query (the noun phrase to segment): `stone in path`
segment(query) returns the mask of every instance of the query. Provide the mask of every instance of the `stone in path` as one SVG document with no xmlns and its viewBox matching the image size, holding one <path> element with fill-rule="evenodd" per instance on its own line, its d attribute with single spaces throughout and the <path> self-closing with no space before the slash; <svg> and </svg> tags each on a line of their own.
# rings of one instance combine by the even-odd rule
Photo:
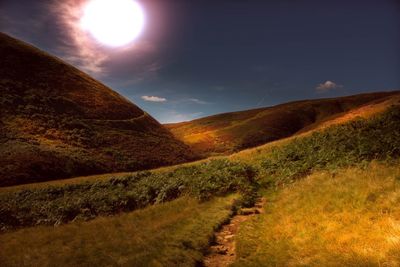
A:
<svg viewBox="0 0 400 267">
<path fill-rule="evenodd" d="M 222 227 L 219 232 L 215 233 L 215 243 L 210 248 L 210 253 L 205 256 L 203 263 L 203 267 L 223 267 L 228 266 L 234 262 L 236 257 L 235 235 L 238 231 L 240 224 L 247 220 L 252 216 L 254 216 L 263 212 L 263 207 L 265 202 L 265 198 L 261 198 L 255 205 L 253 208 L 248 208 L 242 209 L 238 211 L 237 215 L 231 218 L 230 222 Z"/>
</svg>

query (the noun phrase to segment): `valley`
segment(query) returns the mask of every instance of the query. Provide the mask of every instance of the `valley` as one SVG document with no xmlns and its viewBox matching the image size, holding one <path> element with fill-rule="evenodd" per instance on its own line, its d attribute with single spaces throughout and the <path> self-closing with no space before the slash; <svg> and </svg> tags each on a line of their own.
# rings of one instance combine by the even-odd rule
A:
<svg viewBox="0 0 400 267">
<path fill-rule="evenodd" d="M 0 116 L 0 266 L 9 266 L 271 266 L 400 266 L 400 91 L 375 92 L 342 97 L 297 101 L 264 108 L 220 114 L 185 122 L 163 125 L 146 112 L 110 88 L 65 62 L 13 37 L 0 33 Z M 159 104 L 168 100 L 146 96 Z"/>
<path fill-rule="evenodd" d="M 312 266 L 329 265 L 340 260 L 343 265 L 377 265 L 383 262 L 389 266 L 397 266 L 396 243 L 400 235 L 396 229 L 396 219 L 399 214 L 396 209 L 400 146 L 400 103 L 397 95 L 369 106 L 363 106 L 315 129 L 295 136 L 230 155 L 152 171 L 105 176 L 92 182 L 90 177 L 72 182 L 25 186 L 22 190 L 0 188 L 2 233 L 0 239 L 3 246 L 0 260 L 8 266 L 23 265 L 27 266 L 48 265 L 70 266 L 75 258 L 83 265 L 95 262 L 100 266 L 114 265 L 129 266 L 134 263 L 142 266 L 195 266 L 203 263 L 212 250 L 214 235 L 242 210 L 253 206 L 261 196 L 265 199 L 264 212 L 240 223 L 234 235 L 235 256 L 233 266 L 270 266 L 291 264 L 296 265 L 308 264 Z M 17 253 L 8 253 L 20 246 L 27 248 Z"/>
</svg>

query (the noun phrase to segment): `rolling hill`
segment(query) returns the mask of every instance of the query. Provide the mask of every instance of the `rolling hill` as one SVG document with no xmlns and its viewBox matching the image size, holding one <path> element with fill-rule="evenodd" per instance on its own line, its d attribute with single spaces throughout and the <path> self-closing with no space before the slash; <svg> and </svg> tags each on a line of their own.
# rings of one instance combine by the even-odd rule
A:
<svg viewBox="0 0 400 267">
<path fill-rule="evenodd" d="M 173 137 L 171 133 L 148 114 L 109 88 L 77 69 L 52 56 L 45 53 L 32 46 L 0 33 L 0 56 L 2 63 L 0 67 L 0 186 L 20 184 L 74 176 L 108 172 L 140 170 L 185 162 L 195 158 L 189 147 Z"/>
<path fill-rule="evenodd" d="M 381 92 L 357 95 L 337 98 L 297 101 L 270 107 L 215 115 L 186 122 L 170 124 L 166 125 L 176 137 L 192 147 L 194 151 L 205 156 L 220 154 L 228 154 L 294 135 L 295 134 L 310 130 L 364 105 L 369 105 L 381 102 L 395 95 L 400 95 L 399 91 L 392 92 Z"/>
<path fill-rule="evenodd" d="M 74 184 L 46 184 L 36 187 L 31 184 L 11 192 L 0 187 L 0 240 L 3 245 L 0 255 L 0 260 L 4 266 L 88 265 L 159 266 L 227 266 L 232 263 L 236 266 L 342 266 L 399 266 L 399 224 L 400 174 L 399 170 L 400 142 L 400 98 L 396 96 L 381 102 L 361 107 L 309 132 L 274 142 L 229 156 L 166 168 L 162 171 L 139 172 L 117 177 L 111 173 L 109 179 L 80 181 Z M 250 213 L 253 204 L 259 212 Z M 265 201 L 254 202 L 260 195 Z M 227 254 L 233 261 L 224 261 Z M 229 243 L 232 249 L 227 251 Z"/>
</svg>

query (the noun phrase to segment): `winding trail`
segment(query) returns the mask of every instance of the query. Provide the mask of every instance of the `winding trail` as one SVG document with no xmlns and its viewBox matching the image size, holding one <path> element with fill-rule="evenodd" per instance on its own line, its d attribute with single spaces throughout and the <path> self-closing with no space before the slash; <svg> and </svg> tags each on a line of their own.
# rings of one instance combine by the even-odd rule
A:
<svg viewBox="0 0 400 267">
<path fill-rule="evenodd" d="M 246 208 L 239 210 L 237 214 L 233 216 L 229 222 L 223 226 L 219 231 L 215 233 L 215 242 L 211 245 L 209 249 L 210 253 L 205 256 L 202 266 L 207 267 L 223 267 L 228 266 L 234 262 L 236 258 L 236 248 L 235 237 L 239 229 L 241 223 L 246 221 L 253 216 L 263 213 L 264 209 L 263 209 L 265 202 L 265 198 L 260 198 L 256 203 L 253 208 Z"/>
</svg>

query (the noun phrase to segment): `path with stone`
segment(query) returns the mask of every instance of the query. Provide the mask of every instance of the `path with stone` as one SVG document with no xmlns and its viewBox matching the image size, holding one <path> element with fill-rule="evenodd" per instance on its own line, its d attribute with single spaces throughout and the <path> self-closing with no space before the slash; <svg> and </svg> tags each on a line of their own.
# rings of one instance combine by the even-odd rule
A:
<svg viewBox="0 0 400 267">
<path fill-rule="evenodd" d="M 209 249 L 210 253 L 205 256 L 203 263 L 203 267 L 221 267 L 228 266 L 234 262 L 236 258 L 236 250 L 235 237 L 238 231 L 241 224 L 253 216 L 255 216 L 263 212 L 263 208 L 265 201 L 264 197 L 258 200 L 253 208 L 246 208 L 239 210 L 237 214 L 231 218 L 228 224 L 222 226 L 222 227 L 219 231 L 215 233 L 215 241 Z"/>
</svg>

